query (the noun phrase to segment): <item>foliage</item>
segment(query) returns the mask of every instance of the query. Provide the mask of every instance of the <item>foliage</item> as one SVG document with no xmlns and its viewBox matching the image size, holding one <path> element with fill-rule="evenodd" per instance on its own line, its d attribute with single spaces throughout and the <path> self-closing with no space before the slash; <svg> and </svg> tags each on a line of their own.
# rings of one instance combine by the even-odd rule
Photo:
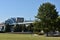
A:
<svg viewBox="0 0 60 40">
<path fill-rule="evenodd" d="M 33 24 L 31 23 L 32 24 L 28 24 L 27 28 L 26 26 L 28 32 L 33 32 Z"/>
<path fill-rule="evenodd" d="M 17 24 L 15 28 L 14 26 L 14 31 L 17 32 L 22 32 L 24 26 L 22 25 Z"/>
<path fill-rule="evenodd" d="M 37 14 L 36 18 L 40 20 L 41 21 L 36 22 L 35 25 L 35 29 L 36 27 L 39 28 L 39 27 L 42 28 L 44 30 L 48 31 L 51 30 L 49 31 L 54 30 L 55 30 L 56 26 L 55 28 L 56 22 L 56 20 L 58 16 L 58 11 L 57 13 L 55 5 L 52 4 L 47 2 L 48 3 L 44 3 L 41 5 L 40 6 L 38 10 L 38 14 Z"/>
<path fill-rule="evenodd" d="M 5 24 L 6 28 L 5 29 L 6 32 L 11 32 L 11 27 L 13 27 L 8 24 Z"/>
<path fill-rule="evenodd" d="M 36 17 L 41 20 L 44 21 L 52 19 L 56 19 L 58 16 L 57 12 L 58 13 L 56 10 L 55 5 L 54 5 L 50 3 L 44 3 L 41 5 L 40 6 L 38 10 L 38 13 Z"/>
</svg>

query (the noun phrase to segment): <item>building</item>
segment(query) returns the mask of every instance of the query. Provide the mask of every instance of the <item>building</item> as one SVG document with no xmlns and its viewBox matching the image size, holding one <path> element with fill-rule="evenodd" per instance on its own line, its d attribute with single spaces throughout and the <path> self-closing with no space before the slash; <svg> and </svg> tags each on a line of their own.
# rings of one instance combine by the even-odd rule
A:
<svg viewBox="0 0 60 40">
<path fill-rule="evenodd" d="M 16 20 L 17 23 L 24 22 L 24 18 L 17 17 Z"/>
<path fill-rule="evenodd" d="M 16 18 L 11 18 L 5 21 L 5 24 L 9 24 L 10 26 L 11 33 L 12 32 L 31 32 L 31 30 L 28 30 L 28 26 L 34 22 L 30 21 L 24 21 L 24 18 L 18 17 Z"/>
<path fill-rule="evenodd" d="M 5 27 L 6 27 L 4 23 L 0 23 L 0 32 L 5 32 Z"/>
</svg>

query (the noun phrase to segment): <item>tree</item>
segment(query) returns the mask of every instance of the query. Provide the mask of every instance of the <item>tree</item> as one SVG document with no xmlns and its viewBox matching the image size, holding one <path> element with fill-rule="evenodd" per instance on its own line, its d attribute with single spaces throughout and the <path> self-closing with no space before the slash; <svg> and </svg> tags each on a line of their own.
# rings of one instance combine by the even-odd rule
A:
<svg viewBox="0 0 60 40">
<path fill-rule="evenodd" d="M 11 28 L 12 26 L 8 24 L 5 24 L 6 28 L 5 29 L 6 32 L 11 32 Z"/>
<path fill-rule="evenodd" d="M 38 10 L 38 13 L 36 17 L 41 20 L 46 21 L 44 20 L 56 19 L 58 16 L 58 12 L 56 10 L 55 5 L 53 5 L 49 3 L 44 3 L 41 5 L 40 6 Z"/>
<path fill-rule="evenodd" d="M 57 20 L 56 18 L 55 26 L 56 30 L 60 31 L 60 16 L 58 16 Z"/>
<path fill-rule="evenodd" d="M 22 25 L 16 24 L 16 27 L 14 28 L 14 32 L 22 32 Z"/>
<path fill-rule="evenodd" d="M 42 26 L 41 27 L 41 22 L 40 22 L 36 20 L 35 21 L 33 24 L 34 28 L 33 27 L 35 33 L 36 32 L 40 32 L 40 30 Z"/>
<path fill-rule="evenodd" d="M 55 27 L 54 26 L 56 19 L 58 16 L 58 11 L 57 13 L 55 5 L 52 4 L 47 2 L 48 3 L 44 3 L 41 5 L 40 6 L 38 10 L 38 14 L 37 14 L 36 18 L 40 19 L 42 24 L 41 23 L 42 27 L 44 25 L 43 29 L 44 28 L 47 28 L 51 30 L 52 28 L 52 31 Z"/>
<path fill-rule="evenodd" d="M 33 32 L 33 24 L 31 24 L 33 23 L 29 24 L 27 28 L 29 32 Z"/>
</svg>

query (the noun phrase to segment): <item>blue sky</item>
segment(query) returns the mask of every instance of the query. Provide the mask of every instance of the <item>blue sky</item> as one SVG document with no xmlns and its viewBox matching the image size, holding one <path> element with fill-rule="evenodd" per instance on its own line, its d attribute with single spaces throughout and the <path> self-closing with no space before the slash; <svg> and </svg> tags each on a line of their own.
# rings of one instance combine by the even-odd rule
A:
<svg viewBox="0 0 60 40">
<path fill-rule="evenodd" d="M 60 0 L 0 0 L 0 22 L 2 22 L 9 18 L 14 17 L 24 17 L 26 21 L 27 20 L 31 20 L 29 19 L 34 20 L 36 18 L 33 16 L 37 15 L 39 6 L 43 3 L 48 2 L 52 3 L 52 4 L 56 5 L 57 10 L 60 14 Z"/>
</svg>

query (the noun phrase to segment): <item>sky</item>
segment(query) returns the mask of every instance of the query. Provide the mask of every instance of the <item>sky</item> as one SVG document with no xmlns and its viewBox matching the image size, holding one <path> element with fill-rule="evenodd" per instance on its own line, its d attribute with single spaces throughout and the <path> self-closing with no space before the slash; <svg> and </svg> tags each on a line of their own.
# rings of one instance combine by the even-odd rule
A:
<svg viewBox="0 0 60 40">
<path fill-rule="evenodd" d="M 10 18 L 19 17 L 24 17 L 25 20 L 34 20 L 36 15 L 37 15 L 39 6 L 43 3 L 48 2 L 49 2 L 55 5 L 57 10 L 59 13 L 60 16 L 60 0 L 0 0 L 0 22 L 4 22 L 6 20 Z"/>
</svg>

